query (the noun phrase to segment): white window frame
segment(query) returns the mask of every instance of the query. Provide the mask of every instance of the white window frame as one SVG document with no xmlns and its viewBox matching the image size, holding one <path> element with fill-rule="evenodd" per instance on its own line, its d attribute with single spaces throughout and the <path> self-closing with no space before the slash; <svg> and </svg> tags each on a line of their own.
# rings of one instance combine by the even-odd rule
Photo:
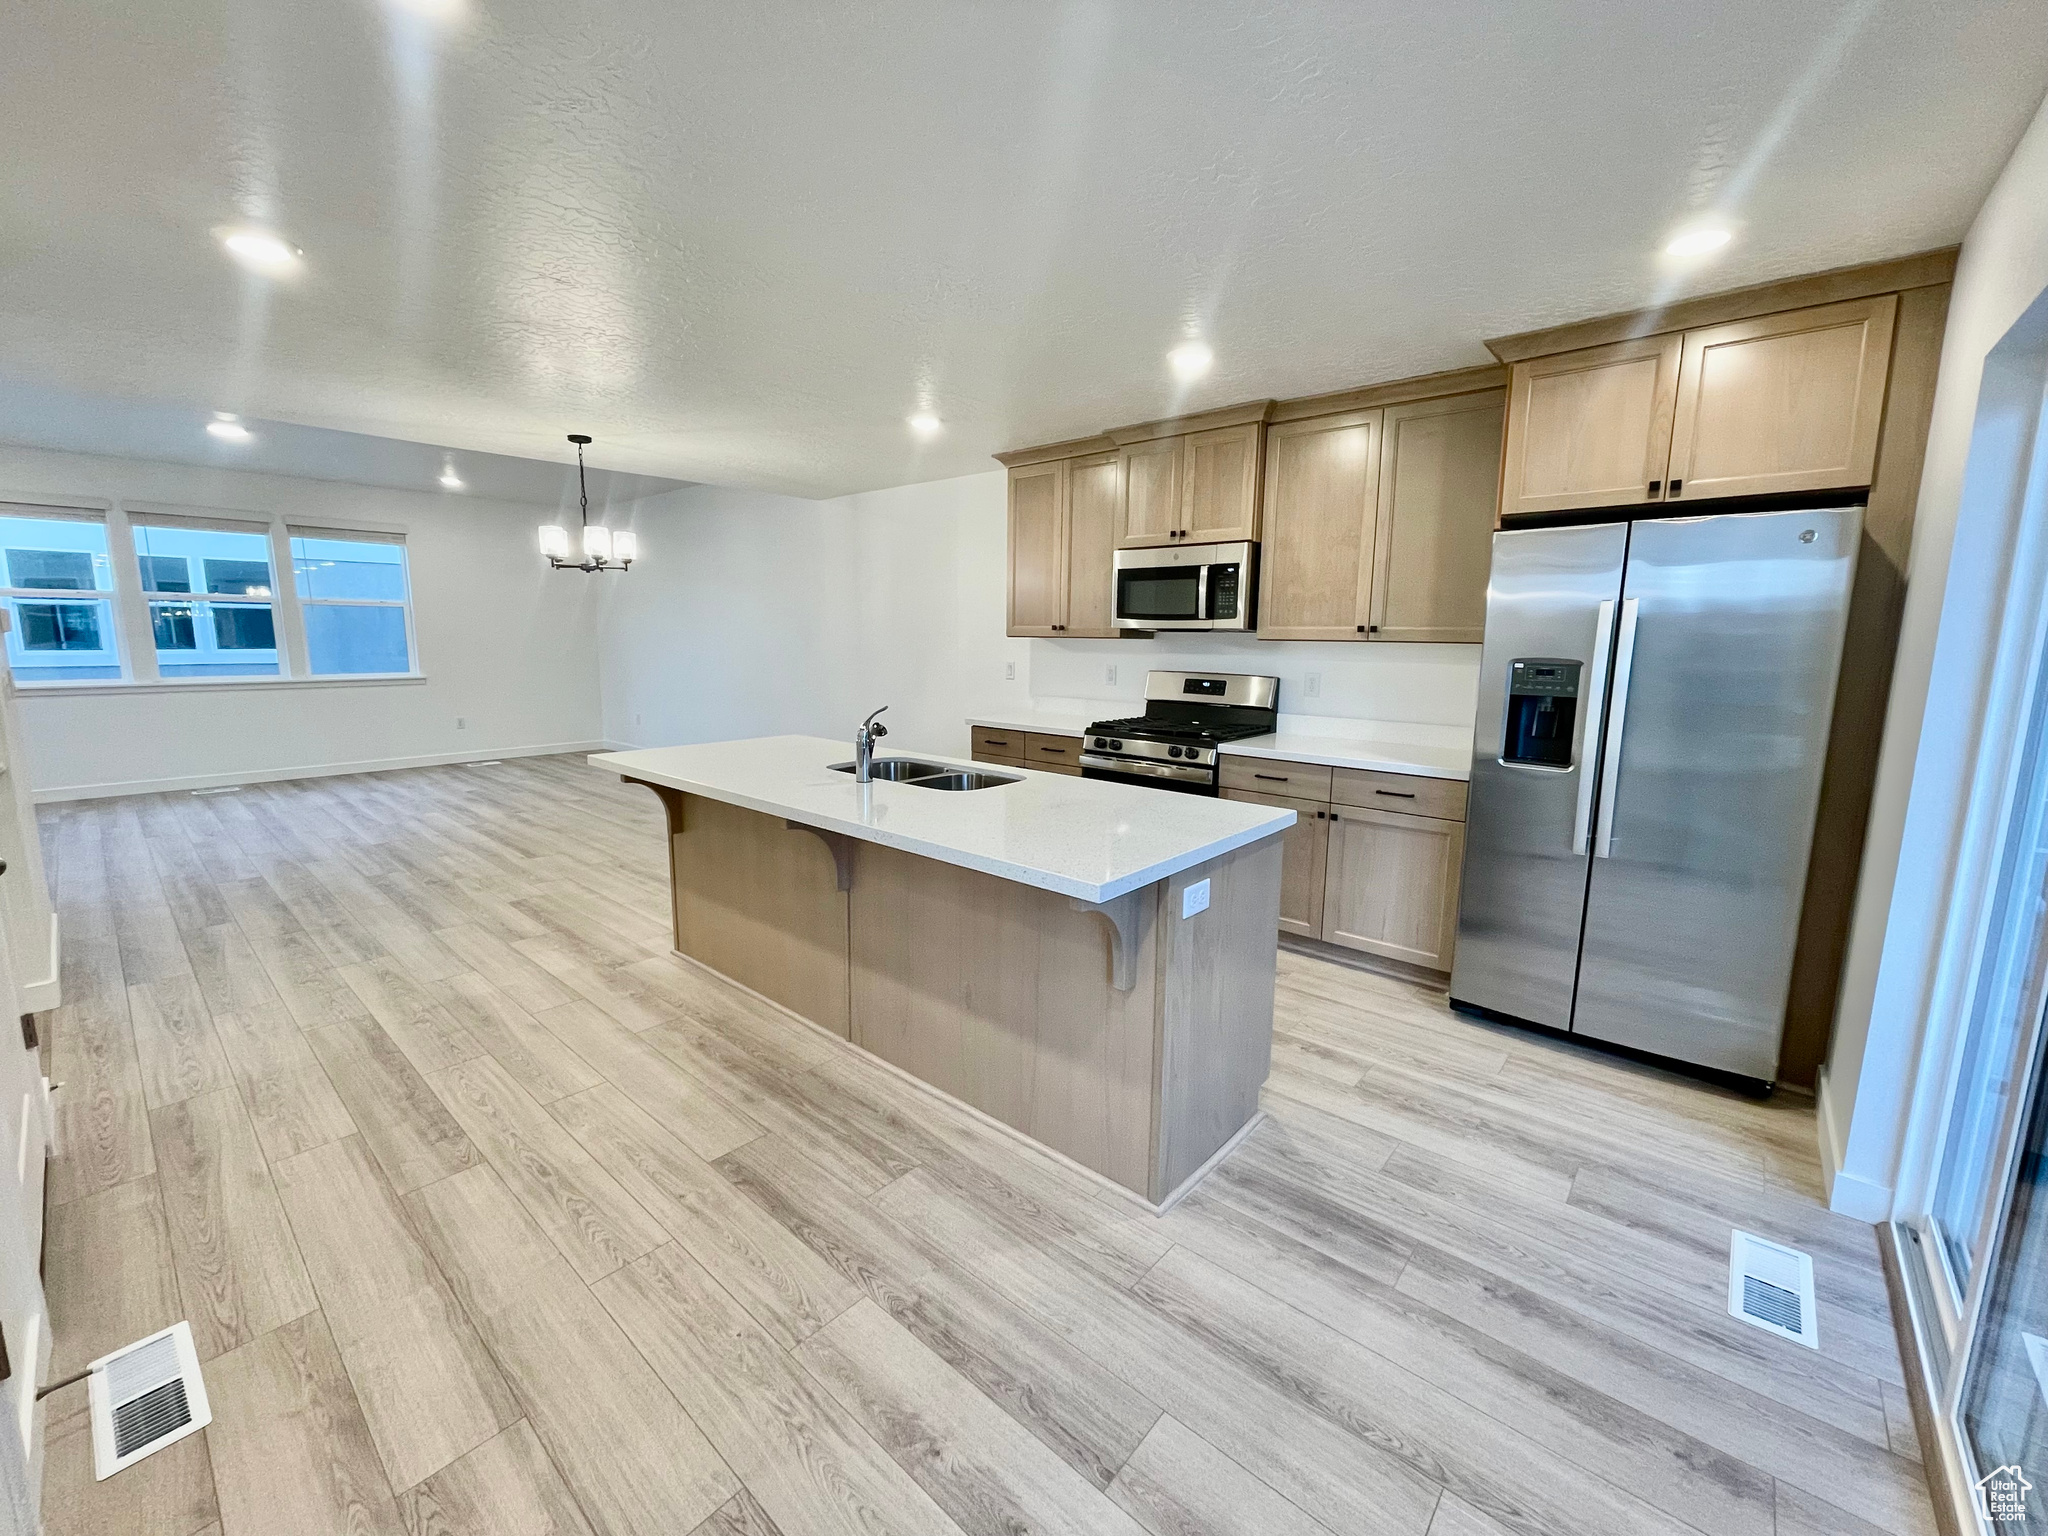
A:
<svg viewBox="0 0 2048 1536">
<path fill-rule="evenodd" d="M 88 664 L 103 666 L 111 664 L 121 670 L 122 678 L 91 680 L 70 679 L 51 683 L 30 682 L 25 685 L 38 693 L 50 688 L 117 685 L 129 675 L 115 566 L 112 530 L 108 527 L 109 502 L 52 498 L 0 497 L 0 516 L 30 520 L 65 521 L 100 525 L 108 547 L 107 558 L 112 586 L 105 589 L 20 588 L 0 585 L 0 604 L 8 613 L 7 624 L 12 624 L 13 604 L 21 601 L 62 603 L 69 591 L 72 603 L 105 604 L 107 612 L 106 659 Z M 11 581 L 13 573 L 9 569 L 0 580 Z M 4 558 L 4 544 L 0 544 L 0 558 Z"/>
<path fill-rule="evenodd" d="M 241 674 L 251 680 L 274 680 L 296 676 L 285 643 L 285 615 L 278 595 L 280 582 L 273 522 L 269 517 L 201 512 L 188 509 L 138 507 L 124 519 L 126 560 L 133 573 L 136 599 L 141 611 L 142 631 L 147 643 L 134 649 L 136 680 L 170 683 L 195 682 L 217 683 L 234 681 L 235 673 L 211 677 L 165 678 L 161 673 L 155 638 L 153 604 L 181 600 L 192 606 L 268 607 L 272 612 L 277 672 Z M 143 580 L 134 529 L 138 526 L 263 536 L 271 571 L 270 597 L 258 599 L 196 591 L 174 594 L 151 590 Z"/>
<path fill-rule="evenodd" d="M 290 576 L 293 611 L 292 629 L 305 652 L 300 659 L 304 674 L 309 677 L 397 678 L 418 675 L 418 649 L 414 623 L 410 552 L 404 534 L 332 525 L 289 523 L 282 525 L 282 541 Z M 310 649 L 303 612 L 310 607 L 369 607 L 398 608 L 401 612 L 411 671 L 402 673 L 313 674 L 310 662 Z M 345 542 L 393 544 L 403 552 L 399 566 L 402 590 L 400 599 L 314 598 L 300 594 L 291 540 L 301 538 Z"/>
<path fill-rule="evenodd" d="M 153 691 L 414 685 L 425 683 L 415 617 L 407 525 L 326 516 L 316 523 L 293 521 L 280 512 L 0 490 L 0 515 L 98 522 L 104 526 L 112 589 L 77 596 L 107 603 L 112 616 L 112 649 L 122 674 L 117 678 L 44 682 L 13 678 L 21 692 L 37 696 Z M 145 591 L 133 530 L 136 523 L 265 534 L 272 573 L 271 609 L 277 637 L 278 673 L 164 678 L 158 668 L 149 593 Z M 397 544 L 405 548 L 403 603 L 382 600 L 316 600 L 402 606 L 411 671 L 395 673 L 312 674 L 291 542 L 293 536 Z M 235 598 L 197 593 L 176 595 L 198 603 L 235 602 Z M 32 600 L 48 600 L 56 590 L 34 590 Z"/>
</svg>

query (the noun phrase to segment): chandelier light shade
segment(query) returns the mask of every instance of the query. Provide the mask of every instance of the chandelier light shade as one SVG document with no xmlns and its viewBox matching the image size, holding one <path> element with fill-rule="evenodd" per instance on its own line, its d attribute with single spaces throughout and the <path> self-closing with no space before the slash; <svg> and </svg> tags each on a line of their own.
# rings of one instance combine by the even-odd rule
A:
<svg viewBox="0 0 2048 1536">
<path fill-rule="evenodd" d="M 593 439 L 585 434 L 568 434 L 568 440 L 576 446 L 578 462 L 579 501 L 581 518 L 581 559 L 571 559 L 572 547 L 569 530 L 560 524 L 542 524 L 538 530 L 539 549 L 554 569 L 574 569 L 589 573 L 627 570 L 637 554 L 637 538 L 631 530 L 614 531 L 602 524 L 591 525 L 588 518 L 588 497 L 583 449 Z"/>
</svg>

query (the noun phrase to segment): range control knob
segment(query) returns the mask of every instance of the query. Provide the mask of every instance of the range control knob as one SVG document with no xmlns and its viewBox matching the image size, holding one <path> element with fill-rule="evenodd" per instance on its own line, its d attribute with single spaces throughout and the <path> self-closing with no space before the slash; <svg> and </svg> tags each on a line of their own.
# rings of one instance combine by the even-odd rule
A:
<svg viewBox="0 0 2048 1536">
<path fill-rule="evenodd" d="M 1122 750 L 1124 744 L 1119 740 L 1112 739 L 1109 744 L 1111 750 Z"/>
<path fill-rule="evenodd" d="M 1182 749 L 1178 746 L 1169 746 L 1168 751 L 1169 758 L 1178 758 L 1182 756 Z"/>
<path fill-rule="evenodd" d="M 1107 744 L 1105 738 L 1099 737 L 1095 737 L 1092 744 L 1097 749 L 1103 749 Z"/>
</svg>

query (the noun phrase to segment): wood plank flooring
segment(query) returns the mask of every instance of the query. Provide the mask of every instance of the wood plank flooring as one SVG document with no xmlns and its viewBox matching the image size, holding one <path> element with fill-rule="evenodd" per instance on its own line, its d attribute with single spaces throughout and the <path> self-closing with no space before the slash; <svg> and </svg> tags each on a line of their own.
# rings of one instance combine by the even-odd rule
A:
<svg viewBox="0 0 2048 1536">
<path fill-rule="evenodd" d="M 102 1485 L 93 1483 L 82 1386 L 46 1401 L 46 1519 L 53 1536 L 402 1532 L 409 1536 L 793 1536 L 878 1532 L 1290 1536 L 1924 1536 L 1935 1530 L 1905 1401 L 1873 1231 L 1821 1206 L 1810 1103 L 1749 1100 L 1560 1043 L 1455 1017 L 1439 992 L 1292 950 L 1281 951 L 1268 1120 L 1187 1201 L 1163 1219 L 914 1090 L 874 1064 L 668 954 L 664 823 L 655 799 L 569 757 L 46 807 L 41 822 L 65 939 L 65 1005 L 44 1020 L 67 1157 L 51 1169 L 48 1276 L 58 1377 L 128 1339 L 188 1316 L 205 1359 L 214 1425 Z M 1729 1227 L 1745 1226 L 1815 1254 L 1822 1349 L 1814 1353 L 1729 1320 L 1723 1303 Z"/>
</svg>

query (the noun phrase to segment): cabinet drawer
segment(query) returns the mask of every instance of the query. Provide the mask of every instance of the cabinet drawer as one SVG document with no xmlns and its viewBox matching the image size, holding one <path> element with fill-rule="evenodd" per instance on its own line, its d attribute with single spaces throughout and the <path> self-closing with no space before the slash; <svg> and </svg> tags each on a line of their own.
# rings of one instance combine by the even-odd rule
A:
<svg viewBox="0 0 2048 1536">
<path fill-rule="evenodd" d="M 1027 733 L 1008 729 L 977 726 L 971 728 L 971 754 L 977 758 L 986 755 L 1022 761 L 1026 750 Z"/>
<path fill-rule="evenodd" d="M 1007 768 L 1015 768 L 1024 766 L 1022 758 L 980 750 L 976 750 L 971 755 L 972 761 L 996 767 Z"/>
<path fill-rule="evenodd" d="M 1027 766 L 1042 768 L 1063 765 L 1079 769 L 1078 759 L 1081 751 L 1081 737 L 1072 736 L 1030 733 L 1024 738 L 1025 748 L 1022 757 Z"/>
<path fill-rule="evenodd" d="M 1467 785 L 1462 781 L 1365 770 L 1339 768 L 1334 773 L 1331 798 L 1337 804 L 1458 821 L 1464 821 Z"/>
<path fill-rule="evenodd" d="M 1331 796 L 1333 770 L 1328 766 L 1259 758 L 1240 757 L 1226 754 L 1220 759 L 1221 784 L 1227 789 L 1297 799 L 1327 802 Z"/>
</svg>

